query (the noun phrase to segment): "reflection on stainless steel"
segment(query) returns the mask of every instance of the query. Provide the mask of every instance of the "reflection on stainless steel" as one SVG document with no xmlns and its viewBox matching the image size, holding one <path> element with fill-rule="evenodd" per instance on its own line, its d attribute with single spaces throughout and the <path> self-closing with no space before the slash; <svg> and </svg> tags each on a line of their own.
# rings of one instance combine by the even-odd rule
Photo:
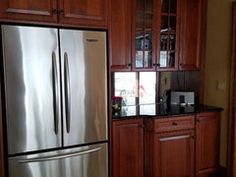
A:
<svg viewBox="0 0 236 177">
<path fill-rule="evenodd" d="M 45 149 L 61 146 L 60 113 L 58 116 L 58 122 L 59 126 L 58 135 L 54 133 L 54 111 L 53 97 L 52 64 L 52 52 L 54 52 L 57 61 L 56 67 L 59 71 L 59 61 L 58 42 L 57 38 L 58 34 L 56 29 L 49 28 L 10 26 L 6 26 L 2 25 L 2 31 L 3 53 L 5 80 L 6 107 L 7 119 L 7 127 L 8 149 L 9 154 Z M 60 98 L 58 98 L 58 106 L 60 110 Z M 60 82 L 60 78 L 58 76 L 58 82 Z M 58 92 L 60 93 L 60 88 L 58 88 Z"/>
<path fill-rule="evenodd" d="M 6 25 L 2 25 L 2 35 L 6 105 L 7 134 L 8 142 L 8 151 L 10 156 L 8 159 L 9 177 L 107 177 L 107 143 L 97 144 L 102 141 L 107 141 L 107 107 L 106 34 L 105 32 L 99 32 L 67 30 L 62 30 L 54 28 L 29 27 Z M 68 149 L 67 145 L 80 145 L 80 147 Z M 97 145 L 81 146 L 85 143 L 95 144 Z M 52 151 L 51 147 L 56 149 L 59 151 Z M 26 152 L 31 152 L 31 155 L 26 155 Z M 59 58 L 59 47 L 61 54 Z"/>
<path fill-rule="evenodd" d="M 54 83 L 53 81 L 54 94 L 53 99 L 54 97 L 54 120 L 55 133 L 58 134 L 58 130 L 59 114 L 60 109 L 59 104 L 59 96 L 58 79 L 58 74 L 56 62 L 56 56 L 54 51 L 52 54 L 52 60 L 53 64 L 52 65 L 53 69 L 52 67 L 53 73 L 53 79 Z"/>
<path fill-rule="evenodd" d="M 96 148 L 95 148 L 83 151 L 68 153 L 67 153 L 60 155 L 54 155 L 46 157 L 26 159 L 22 159 L 17 162 L 21 163 L 25 163 L 36 162 L 48 161 L 53 160 L 57 160 L 71 157 L 78 156 L 94 152 L 98 151 L 102 148 L 100 147 Z"/>
<path fill-rule="evenodd" d="M 107 165 L 108 165 L 107 158 L 107 144 L 103 144 L 101 145 L 95 145 L 76 148 L 65 150 L 32 155 L 9 158 L 9 177 L 106 177 L 108 176 Z M 83 152 L 78 155 L 80 156 L 75 156 L 68 158 L 62 158 L 54 159 L 50 161 L 45 161 L 22 163 L 19 162 L 20 159 L 26 159 L 39 158 L 37 159 L 57 156 L 60 157 L 64 154 L 75 154 L 79 152 Z"/>
<path fill-rule="evenodd" d="M 106 37 L 105 32 L 96 32 L 68 30 L 60 30 L 61 46 L 61 56 L 63 56 L 66 51 L 68 57 L 69 73 L 70 77 L 71 109 L 71 125 L 70 134 L 64 133 L 64 145 L 74 145 L 80 143 L 85 143 L 99 141 L 107 139 L 107 96 L 106 69 Z M 65 85 L 62 88 L 63 97 L 65 98 Z M 62 76 L 65 76 L 65 71 L 62 69 Z M 67 84 L 64 77 L 62 84 Z M 97 39 L 92 41 L 86 39 Z M 64 132 L 66 132 L 66 128 L 64 125 Z M 65 105 L 65 99 L 63 101 L 63 105 Z M 62 62 L 62 66 L 66 63 Z M 66 117 L 65 112 L 63 117 Z M 65 66 L 61 67 L 65 69 Z"/>
<path fill-rule="evenodd" d="M 65 80 L 65 103 L 66 119 L 66 129 L 67 133 L 70 133 L 71 116 L 71 100 L 70 83 L 70 75 L 69 71 L 68 56 L 66 52 L 64 54 L 65 66 L 64 64 L 65 68 L 64 72 L 65 74 L 64 78 Z"/>
</svg>

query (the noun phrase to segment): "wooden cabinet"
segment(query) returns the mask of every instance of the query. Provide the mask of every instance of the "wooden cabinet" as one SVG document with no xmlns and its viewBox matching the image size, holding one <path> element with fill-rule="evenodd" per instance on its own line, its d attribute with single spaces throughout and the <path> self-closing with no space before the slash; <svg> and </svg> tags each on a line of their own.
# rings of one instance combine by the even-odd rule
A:
<svg viewBox="0 0 236 177">
<path fill-rule="evenodd" d="M 112 171 L 113 177 L 143 177 L 143 125 L 143 121 L 140 119 L 136 119 L 132 120 L 129 120 L 113 121 L 112 126 Z"/>
<path fill-rule="evenodd" d="M 169 118 L 149 120 L 145 120 L 145 164 L 145 177 L 177 177 L 184 176 L 193 177 L 194 175 L 194 120 L 194 116 L 182 116 L 184 117 Z"/>
<path fill-rule="evenodd" d="M 75 24 L 88 26 L 101 27 L 105 27 L 107 26 L 108 6 L 108 0 L 58 0 L 59 2 L 59 8 L 62 12 L 59 19 L 59 23 L 68 24 Z"/>
<path fill-rule="evenodd" d="M 159 22 L 157 27 L 158 31 L 157 36 L 157 44 L 160 44 L 157 48 L 157 70 L 160 71 L 174 71 L 178 70 L 179 52 L 180 48 L 179 47 L 179 42 L 181 39 L 179 38 L 181 22 L 180 19 L 180 5 L 181 0 L 162 0 L 160 4 L 160 8 L 158 16 L 158 20 Z"/>
<path fill-rule="evenodd" d="M 111 70 L 114 71 L 130 71 L 131 69 L 131 29 L 133 1 L 131 0 L 111 0 L 110 15 L 110 47 L 110 62 Z"/>
<path fill-rule="evenodd" d="M 17 20 L 34 21 L 55 22 L 57 21 L 57 14 L 55 13 L 57 8 L 57 0 L 1 0 L 0 3 L 0 19 L 11 20 Z"/>
<path fill-rule="evenodd" d="M 219 138 L 220 122 L 219 115 L 221 113 L 215 112 L 217 113 L 205 113 L 199 114 L 197 115 L 196 124 L 196 176 L 199 177 L 211 177 L 215 176 L 218 169 L 219 159 Z"/>
<path fill-rule="evenodd" d="M 132 70 L 135 71 L 145 70 L 146 71 L 151 70 L 155 70 L 156 56 L 155 58 L 156 53 L 155 51 L 156 47 L 155 28 L 155 20 L 156 16 L 155 13 L 155 8 L 153 8 L 157 5 L 158 7 L 158 1 L 152 0 L 134 0 L 134 10 L 132 26 Z"/>
<path fill-rule="evenodd" d="M 154 172 L 153 177 L 180 177 L 184 176 L 189 177 L 193 177 L 194 175 L 194 139 L 193 134 L 194 136 L 194 132 L 193 130 L 191 131 L 179 131 L 175 132 L 158 134 L 154 134 L 154 148 L 156 152 L 155 153 L 156 156 L 153 158 L 154 164 L 158 164 L 154 167 Z"/>
<path fill-rule="evenodd" d="M 196 70 L 200 69 L 200 66 L 201 58 L 204 57 L 203 51 L 205 46 L 205 32 L 206 10 L 206 0 L 181 0 L 181 22 L 180 43 L 180 51 L 179 70 Z"/>
<path fill-rule="evenodd" d="M 111 11 L 111 63 L 112 71 L 166 71 L 189 70 L 196 70 L 200 69 L 201 62 L 200 59 L 204 59 L 206 10 L 206 0 L 141 0 L 122 1 L 112 0 Z"/>
<path fill-rule="evenodd" d="M 4 164 L 5 159 L 4 154 L 4 143 L 3 128 L 3 117 L 2 113 L 3 115 L 2 108 L 2 103 L 3 97 L 2 99 L 2 94 L 0 91 L 0 177 L 4 177 L 5 175 L 6 164 Z M 0 90 L 2 90 L 2 86 L 0 82 Z"/>
<path fill-rule="evenodd" d="M 213 177 L 217 176 L 219 159 L 219 139 L 220 117 L 220 112 L 208 112 L 191 115 L 170 117 L 163 117 L 139 119 L 120 120 L 113 121 L 112 126 L 112 177 L 128 177 L 132 176 L 139 177 L 180 177 L 184 176 L 189 177 Z M 143 124 L 144 126 L 144 133 L 143 130 Z"/>
<path fill-rule="evenodd" d="M 107 27 L 108 0 L 86 0 L 88 1 L 82 0 L 0 0 L 0 19 L 6 21 L 25 21 L 23 22 L 29 21 L 35 23 L 35 22 L 48 23 L 56 23 L 72 25 L 76 25 L 92 27 Z"/>
</svg>

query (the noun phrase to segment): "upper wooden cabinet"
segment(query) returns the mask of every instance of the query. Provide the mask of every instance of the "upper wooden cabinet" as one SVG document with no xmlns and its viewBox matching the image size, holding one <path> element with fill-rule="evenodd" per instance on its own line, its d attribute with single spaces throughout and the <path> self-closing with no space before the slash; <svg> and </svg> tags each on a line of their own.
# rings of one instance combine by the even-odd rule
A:
<svg viewBox="0 0 236 177">
<path fill-rule="evenodd" d="M 133 1 L 131 0 L 111 0 L 110 17 L 110 62 L 111 70 L 114 71 L 127 71 L 131 70 L 131 27 L 132 17 Z"/>
<path fill-rule="evenodd" d="M 201 64 L 200 60 L 204 58 L 205 36 L 205 28 L 206 0 L 130 0 L 129 2 L 122 0 L 117 3 L 117 0 L 112 0 L 111 11 L 111 36 L 116 40 L 111 42 L 111 65 L 112 71 L 166 71 L 189 70 L 199 70 Z M 119 10 L 119 16 L 116 16 Z"/>
<path fill-rule="evenodd" d="M 132 25 L 132 68 L 134 71 L 137 70 L 154 70 L 155 68 L 155 44 L 155 24 L 154 26 L 155 19 L 154 21 L 155 16 L 154 5 L 157 1 L 153 0 L 134 0 L 134 11 Z"/>
<path fill-rule="evenodd" d="M 205 12 L 206 14 L 206 0 L 181 0 L 181 23 L 180 44 L 180 52 L 179 69 L 182 70 L 196 70 L 200 68 L 200 62 L 203 55 L 202 53 L 205 46 L 204 33 L 204 29 L 206 17 Z"/>
<path fill-rule="evenodd" d="M 29 22 L 52 23 L 56 23 L 72 25 L 78 25 L 88 27 L 102 27 L 107 28 L 108 4 L 108 0 L 0 0 L 0 19 L 6 21 L 19 21 Z"/>
<path fill-rule="evenodd" d="M 61 14 L 59 20 L 60 23 L 67 24 L 74 24 L 90 26 L 90 25 L 97 26 L 106 26 L 107 24 L 107 15 L 108 4 L 108 0 L 58 0 L 59 2 L 59 9 L 61 10 Z"/>
<path fill-rule="evenodd" d="M 173 71 L 178 70 L 179 50 L 179 45 L 180 37 L 179 39 L 180 27 L 181 23 L 180 22 L 180 4 L 181 0 L 162 0 L 160 4 L 160 10 L 158 14 L 158 18 L 157 18 L 159 22 L 157 27 L 156 28 L 158 29 L 157 36 L 157 45 L 158 43 L 157 52 L 157 60 L 156 67 L 157 65 L 157 70 L 162 71 Z"/>
<path fill-rule="evenodd" d="M 52 22 L 56 22 L 57 20 L 57 14 L 55 13 L 57 9 L 57 0 L 1 0 L 0 3 L 0 17 L 1 19 L 10 20 L 16 20 L 37 21 Z"/>
</svg>

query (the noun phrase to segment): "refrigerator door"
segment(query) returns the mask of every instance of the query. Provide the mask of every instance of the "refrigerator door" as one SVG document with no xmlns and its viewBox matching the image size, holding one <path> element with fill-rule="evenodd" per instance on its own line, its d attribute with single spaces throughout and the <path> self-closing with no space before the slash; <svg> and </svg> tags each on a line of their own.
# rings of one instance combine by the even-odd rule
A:
<svg viewBox="0 0 236 177">
<path fill-rule="evenodd" d="M 8 147 L 9 154 L 13 154 L 58 147 L 62 145 L 61 134 L 60 91 L 59 57 L 58 44 L 58 30 L 51 28 L 28 27 L 18 26 L 12 26 L 2 25 L 2 37 L 3 57 L 5 84 L 6 108 L 7 127 Z"/>
<path fill-rule="evenodd" d="M 77 148 L 70 149 L 58 151 L 49 152 L 45 153 L 9 158 L 9 177 L 108 177 L 108 167 L 107 148 L 107 144 L 99 144 L 97 145 L 85 146 Z"/>
<path fill-rule="evenodd" d="M 106 33 L 104 32 L 81 31 L 69 30 L 60 30 L 61 55 L 62 61 L 61 60 L 62 72 L 62 88 L 64 108 L 63 118 L 64 124 L 64 145 L 66 146 L 100 141 L 107 140 L 107 80 L 106 47 Z"/>
</svg>

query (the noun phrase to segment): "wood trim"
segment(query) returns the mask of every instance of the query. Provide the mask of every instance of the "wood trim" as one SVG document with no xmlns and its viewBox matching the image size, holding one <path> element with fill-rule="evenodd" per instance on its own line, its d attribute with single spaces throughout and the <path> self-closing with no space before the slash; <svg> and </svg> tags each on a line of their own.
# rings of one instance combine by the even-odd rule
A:
<svg viewBox="0 0 236 177">
<path fill-rule="evenodd" d="M 236 88 L 236 3 L 233 3 L 232 8 L 232 42 L 231 66 L 230 83 L 229 102 L 229 111 L 228 130 L 229 128 L 228 135 L 228 144 L 227 161 L 227 165 L 228 167 L 227 172 L 227 177 L 236 176 L 236 151 L 235 153 L 236 147 L 236 131 L 235 127 L 236 121 L 236 108 L 235 110 L 236 102 L 236 96 L 235 92 Z"/>
<path fill-rule="evenodd" d="M 200 43 L 201 48 L 200 49 L 200 69 L 201 67 L 200 74 L 200 83 L 201 87 L 199 87 L 199 103 L 202 104 L 204 103 L 204 97 L 205 79 L 205 68 L 206 44 L 206 36 L 207 18 L 208 0 L 202 0 L 201 13 L 201 36 Z"/>
<path fill-rule="evenodd" d="M 1 89 L 2 91 L 1 86 L 1 82 L 0 84 L 0 177 L 4 177 L 5 176 L 4 163 L 4 148 L 3 133 L 3 125 L 2 118 L 3 120 L 2 112 L 3 114 L 2 109 L 2 100 Z"/>
</svg>

